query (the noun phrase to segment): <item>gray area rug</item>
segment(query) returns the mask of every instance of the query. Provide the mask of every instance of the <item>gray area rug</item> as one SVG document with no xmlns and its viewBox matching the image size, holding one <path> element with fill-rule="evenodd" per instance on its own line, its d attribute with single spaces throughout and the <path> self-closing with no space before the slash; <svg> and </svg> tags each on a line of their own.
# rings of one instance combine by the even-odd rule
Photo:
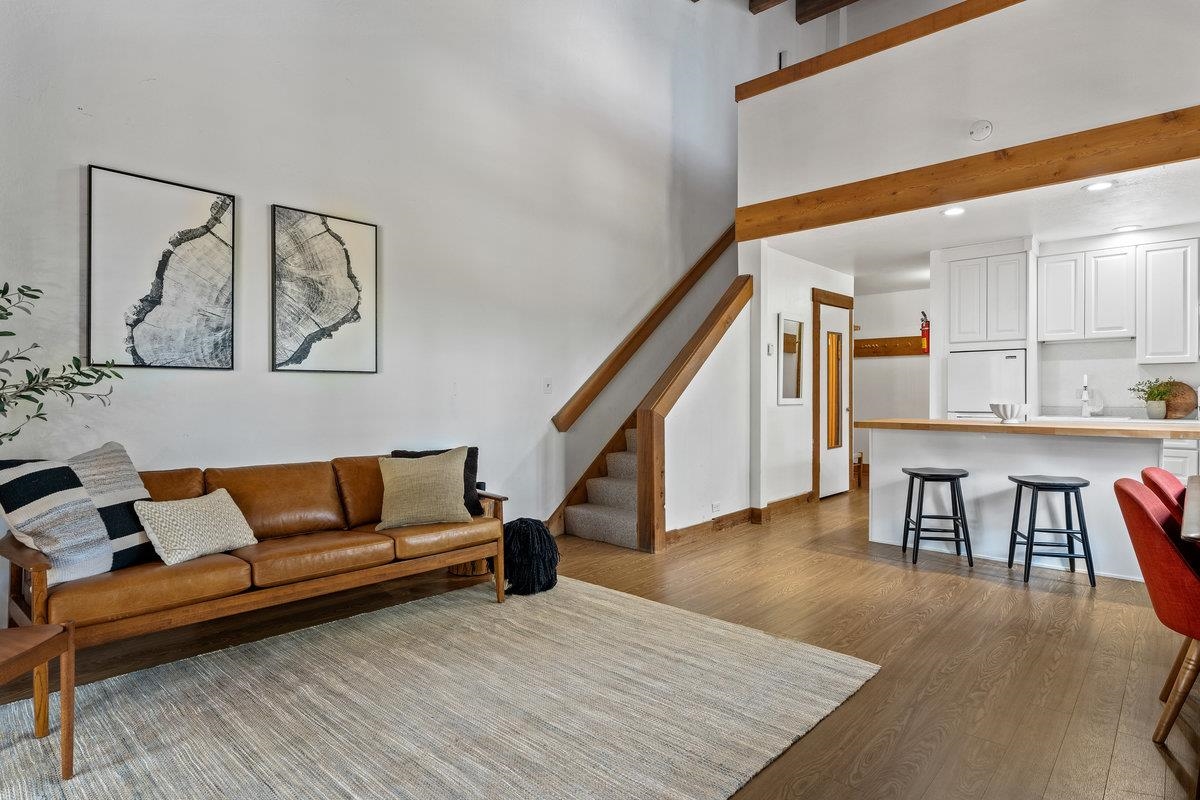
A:
<svg viewBox="0 0 1200 800">
<path fill-rule="evenodd" d="M 867 662 L 578 581 L 562 578 L 556 590 L 496 605 L 490 585 L 475 586 L 80 687 L 74 780 L 58 781 L 57 694 L 52 697 L 52 736 L 33 739 L 29 701 L 0 706 L 0 796 L 7 798 L 367 798 L 577 798 L 715 800 L 728 797 L 865 683 L 879 668 Z"/>
</svg>

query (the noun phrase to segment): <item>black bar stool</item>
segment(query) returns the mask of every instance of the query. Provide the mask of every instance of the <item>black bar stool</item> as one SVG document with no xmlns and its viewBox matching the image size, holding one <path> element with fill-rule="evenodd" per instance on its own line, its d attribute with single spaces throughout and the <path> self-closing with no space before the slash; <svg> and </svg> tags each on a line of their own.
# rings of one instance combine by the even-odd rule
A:
<svg viewBox="0 0 1200 800">
<path fill-rule="evenodd" d="M 1084 558 L 1091 587 L 1096 587 L 1095 575 L 1080 490 L 1090 485 L 1089 481 L 1080 477 L 1035 475 L 1010 476 L 1009 480 L 1017 484 L 1017 488 L 1010 537 L 1008 567 L 1012 568 L 1018 537 L 1025 543 L 1024 582 L 1028 583 L 1032 561 L 1034 555 L 1069 559 L 1070 571 L 1076 572 L 1075 559 Z M 1061 493 L 1064 498 L 1066 528 L 1038 528 L 1037 523 L 1038 498 L 1041 492 Z M 1022 491 L 1028 487 L 1032 493 L 1027 529 L 1027 533 L 1022 533 L 1017 529 L 1021 509 Z M 1036 533 L 1066 535 L 1066 541 L 1062 542 L 1036 539 Z M 1072 501 L 1077 512 L 1079 527 L 1074 529 Z M 1076 552 L 1075 540 L 1081 542 L 1082 554 Z M 1035 550 L 1035 547 L 1055 548 L 1051 550 Z"/>
<path fill-rule="evenodd" d="M 955 542 L 956 553 L 961 556 L 964 544 L 969 565 L 974 566 L 965 509 L 961 491 L 960 480 L 970 475 L 966 470 L 925 467 L 915 468 L 903 468 L 902 472 L 909 476 L 902 549 L 902 553 L 907 551 L 909 532 L 913 532 L 913 548 L 912 563 L 917 563 L 920 540 L 951 541 Z M 950 484 L 951 515 L 923 514 L 925 486 L 926 482 Z M 924 528 L 923 521 L 928 519 L 951 520 L 953 528 Z M 919 481 L 917 493 L 916 516 L 912 515 L 913 494 L 914 486 Z M 924 536 L 925 532 L 954 534 L 951 536 Z"/>
</svg>

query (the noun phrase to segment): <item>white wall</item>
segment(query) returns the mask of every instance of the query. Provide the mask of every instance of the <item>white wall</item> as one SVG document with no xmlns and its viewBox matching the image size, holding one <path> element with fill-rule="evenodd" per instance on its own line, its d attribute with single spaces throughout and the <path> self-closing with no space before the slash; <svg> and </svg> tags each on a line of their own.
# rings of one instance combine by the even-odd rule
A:
<svg viewBox="0 0 1200 800">
<path fill-rule="evenodd" d="M 929 356 L 898 356 L 881 358 L 857 358 L 853 360 L 855 418 L 862 420 L 878 418 L 926 418 L 929 410 Z M 908 336 L 918 336 L 921 311 L 930 312 L 930 290 L 917 290 L 855 296 L 854 324 L 860 328 L 855 333 L 856 339 Z M 853 443 L 855 452 L 862 452 L 869 463 L 869 432 L 855 429 Z"/>
<path fill-rule="evenodd" d="M 232 192 L 237 196 L 236 370 L 230 373 L 127 370 L 110 409 L 50 407 L 52 419 L 4 448 L 5 457 L 64 456 L 111 439 L 123 441 L 142 468 L 273 462 L 469 442 L 481 445 L 481 478 L 512 497 L 511 514 L 544 517 L 640 397 L 636 389 L 658 375 L 670 343 L 632 365 L 629 392 L 565 437 L 553 431 L 548 419 L 610 349 L 729 223 L 735 203 L 735 84 L 771 69 L 775 51 L 763 52 L 763 25 L 778 25 L 779 15 L 749 16 L 742 0 L 648 3 L 639 0 L 422 3 L 216 0 L 206 3 L 69 0 L 52 4 L 23 0 L 5 3 L 0 49 L 0 251 L 4 279 L 42 286 L 48 295 L 21 335 L 41 341 L 51 362 L 81 352 L 84 277 L 85 165 L 90 162 Z M 372 376 L 273 374 L 268 371 L 269 205 L 276 201 L 380 224 L 380 374 Z M 716 296 L 736 271 L 729 255 L 700 293 Z M 554 394 L 542 394 L 542 378 L 552 379 Z M 686 340 L 687 319 L 672 334 Z M 708 310 L 698 302 L 689 320 Z"/>
<path fill-rule="evenodd" d="M 707 521 L 713 517 L 746 509 L 749 505 L 750 343 L 750 311 L 743 309 L 665 420 L 666 510 L 666 529 L 676 530 Z"/>
<path fill-rule="evenodd" d="M 774 501 L 785 499 L 809 492 L 812 487 L 812 388 L 811 367 L 812 339 L 812 289 L 817 288 L 853 296 L 853 277 L 773 249 L 760 241 L 739 244 L 739 270 L 754 277 L 756 287 L 751 326 L 757 333 L 757 341 L 752 342 L 751 377 L 751 505 L 760 508 Z M 778 405 L 778 354 L 767 354 L 767 344 L 777 344 L 778 316 L 782 311 L 804 323 L 801 346 L 805 361 L 802 395 L 806 402 L 799 405 Z"/>
<path fill-rule="evenodd" d="M 1200 49 L 1195 47 L 1195 31 L 1200 28 L 1200 4 L 1189 0 L 1157 0 L 1152 5 L 1116 0 L 1031 0 L 740 102 L 739 106 L 739 205 L 745 205 L 1189 106 L 1200 96 Z M 996 126 L 991 139 L 976 143 L 966 134 L 973 120 L 989 118 Z"/>
</svg>

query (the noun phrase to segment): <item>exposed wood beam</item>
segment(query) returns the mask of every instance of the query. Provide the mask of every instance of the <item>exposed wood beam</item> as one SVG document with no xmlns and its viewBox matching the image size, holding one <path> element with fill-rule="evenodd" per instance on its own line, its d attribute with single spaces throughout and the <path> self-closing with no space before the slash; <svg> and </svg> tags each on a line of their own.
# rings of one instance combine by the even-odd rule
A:
<svg viewBox="0 0 1200 800">
<path fill-rule="evenodd" d="M 1171 163 L 1200 158 L 1200 105 L 1173 111 L 846 184 L 742 207 L 736 213 L 737 241 L 746 241 L 872 218 Z"/>
<path fill-rule="evenodd" d="M 1017 4 L 1025 0 L 966 0 L 930 14 L 792 65 L 739 85 L 734 92 L 736 100 L 741 101 L 846 64 Z"/>
<path fill-rule="evenodd" d="M 749 0 L 749 9 L 752 14 L 757 14 L 783 4 L 787 0 Z"/>
<path fill-rule="evenodd" d="M 857 0 L 796 0 L 796 23 L 803 24 L 809 22 L 834 12 L 856 1 Z"/>
</svg>

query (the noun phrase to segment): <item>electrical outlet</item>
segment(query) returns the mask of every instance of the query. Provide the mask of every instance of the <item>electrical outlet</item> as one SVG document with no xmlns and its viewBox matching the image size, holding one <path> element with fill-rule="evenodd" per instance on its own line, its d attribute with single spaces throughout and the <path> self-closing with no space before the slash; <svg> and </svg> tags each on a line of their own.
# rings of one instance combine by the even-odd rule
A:
<svg viewBox="0 0 1200 800">
<path fill-rule="evenodd" d="M 721 508 L 721 503 L 711 503 L 711 513 L 715 515 L 720 514 Z"/>
<path fill-rule="evenodd" d="M 544 378 L 543 381 L 543 389 L 542 387 L 543 394 L 550 395 L 553 393 L 552 379 L 548 378 Z"/>
</svg>

